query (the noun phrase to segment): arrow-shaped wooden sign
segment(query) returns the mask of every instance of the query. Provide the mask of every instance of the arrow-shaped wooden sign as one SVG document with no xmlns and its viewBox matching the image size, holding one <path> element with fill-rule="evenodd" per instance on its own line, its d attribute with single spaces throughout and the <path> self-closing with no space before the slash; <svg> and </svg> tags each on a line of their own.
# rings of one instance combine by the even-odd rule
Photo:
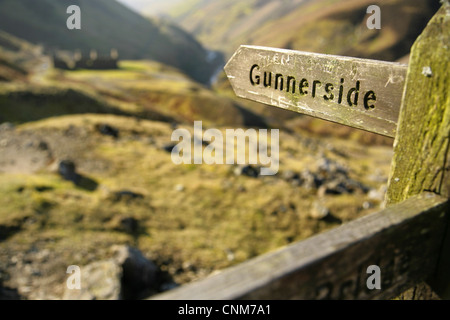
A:
<svg viewBox="0 0 450 320">
<path fill-rule="evenodd" d="M 225 71 L 237 96 L 316 117 L 387 136 L 395 137 L 399 112 L 407 69 L 406 65 L 396 63 L 322 54 L 253 46 L 241 46 L 225 66 Z"/>
</svg>

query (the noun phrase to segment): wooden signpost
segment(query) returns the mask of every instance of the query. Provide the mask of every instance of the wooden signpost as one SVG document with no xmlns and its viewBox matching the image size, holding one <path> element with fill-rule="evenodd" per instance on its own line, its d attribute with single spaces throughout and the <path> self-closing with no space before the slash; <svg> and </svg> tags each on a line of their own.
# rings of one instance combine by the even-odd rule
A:
<svg viewBox="0 0 450 320">
<path fill-rule="evenodd" d="M 255 101 L 290 110 L 391 137 L 395 137 L 397 123 L 406 75 L 407 66 L 403 64 L 347 57 L 252 46 L 241 46 L 236 52 L 225 67 L 226 74 L 237 96 Z"/>
<path fill-rule="evenodd" d="M 154 297 L 154 299 L 388 299 L 396 297 L 407 289 L 426 280 L 442 298 L 450 299 L 450 90 L 450 3 L 446 1 L 411 49 L 411 61 L 408 67 L 393 63 L 242 45 L 224 68 L 237 96 L 396 138 L 385 209 L 297 243 L 230 268 L 216 275 Z M 370 289 L 367 285 L 367 269 L 372 264 L 381 268 L 382 289 Z M 414 294 L 422 290 L 419 285 Z"/>
</svg>

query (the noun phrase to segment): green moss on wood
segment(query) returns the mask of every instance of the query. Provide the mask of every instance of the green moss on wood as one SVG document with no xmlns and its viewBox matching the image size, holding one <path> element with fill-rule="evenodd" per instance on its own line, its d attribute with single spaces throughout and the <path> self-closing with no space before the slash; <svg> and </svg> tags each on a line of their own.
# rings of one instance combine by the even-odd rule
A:
<svg viewBox="0 0 450 320">
<path fill-rule="evenodd" d="M 394 153 L 387 197 L 387 204 L 394 204 L 402 201 L 425 190 L 448 196 L 450 189 L 448 183 L 450 179 L 449 173 L 450 121 L 450 99 L 448 93 L 450 85 L 450 77 L 448 71 L 450 67 L 450 16 L 448 12 L 448 5 L 443 5 L 414 44 L 411 53 L 411 58 L 399 120 L 398 133 L 394 145 Z"/>
</svg>

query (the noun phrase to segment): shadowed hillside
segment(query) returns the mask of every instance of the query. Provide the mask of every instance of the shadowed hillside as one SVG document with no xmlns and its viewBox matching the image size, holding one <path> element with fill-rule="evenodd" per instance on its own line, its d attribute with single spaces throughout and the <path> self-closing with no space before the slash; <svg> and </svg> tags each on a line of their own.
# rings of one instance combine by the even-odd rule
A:
<svg viewBox="0 0 450 320">
<path fill-rule="evenodd" d="M 439 1 L 410 0 L 376 1 L 370 0 L 347 0 L 343 1 L 316 1 L 308 3 L 285 16 L 269 23 L 257 30 L 250 36 L 245 37 L 250 44 L 262 44 L 291 49 L 352 56 L 366 58 L 390 61 L 394 61 L 408 54 L 413 43 L 428 21 L 439 7 Z M 366 13 L 367 7 L 375 3 L 381 8 L 381 30 L 369 30 L 366 25 L 366 20 L 369 15 Z"/>
<path fill-rule="evenodd" d="M 92 49 L 96 49 L 99 53 L 108 54 L 112 48 L 117 49 L 122 59 L 152 59 L 179 68 L 201 83 L 208 83 L 212 75 L 221 63 L 220 56 L 210 59 L 209 53 L 190 35 L 178 28 L 165 22 L 147 19 L 134 12 L 115 1 L 105 0 L 90 1 L 86 0 L 64 0 L 60 1 L 46 0 L 35 1 L 23 0 L 1 0 L 0 5 L 0 29 L 35 44 L 42 44 L 48 49 L 63 49 L 74 50 L 78 49 L 87 53 Z M 66 12 L 68 5 L 78 5 L 81 10 L 81 30 L 67 30 L 66 21 L 69 16 Z"/>
<path fill-rule="evenodd" d="M 159 9 L 209 47 L 223 52 L 228 60 L 241 44 L 266 46 L 304 51 L 350 56 L 380 60 L 408 62 L 410 48 L 431 17 L 439 7 L 439 0 L 313 0 L 284 1 L 256 0 L 243 1 L 235 0 L 194 0 L 178 2 L 174 0 L 172 7 Z M 288 111 L 238 99 L 237 101 L 258 114 L 263 115 L 269 123 L 275 126 L 289 127 L 296 131 L 307 131 L 326 136 L 331 134 L 346 137 L 354 137 L 366 143 L 374 143 L 393 144 L 390 139 L 294 113 Z M 381 10 L 381 30 L 369 30 L 365 22 L 370 15 L 366 12 L 368 6 L 377 4 Z M 215 85 L 216 89 L 232 97 L 234 94 L 223 72 Z M 151 5 L 147 7 L 137 0 L 121 0 L 148 15 L 152 14 Z"/>
<path fill-rule="evenodd" d="M 265 126 L 264 120 L 241 107 L 231 99 L 218 96 L 203 86 L 193 81 L 177 70 L 156 62 L 142 61 L 121 61 L 117 70 L 81 70 L 73 71 L 49 70 L 44 84 L 31 83 L 25 84 L 9 83 L 0 87 L 0 122 L 22 123 L 60 115 L 93 113 L 122 115 L 166 122 L 191 123 L 197 119 L 202 119 L 205 123 L 213 125 L 240 125 Z"/>
<path fill-rule="evenodd" d="M 33 45 L 25 41 L 0 30 L 0 81 L 26 81 L 30 73 L 37 70 L 41 64 L 45 63 L 45 59 L 42 54 L 42 48 Z"/>
<path fill-rule="evenodd" d="M 439 0 L 317 0 L 279 1 L 257 0 L 244 1 L 234 0 L 190 0 L 174 5 L 167 13 L 178 23 L 197 37 L 203 43 L 213 48 L 222 50 L 229 56 L 242 44 L 250 44 L 324 53 L 348 55 L 388 60 L 396 60 L 409 53 L 410 46 L 439 6 Z M 366 26 L 366 8 L 372 4 L 379 5 L 382 13 L 382 30 L 368 30 Z M 143 12 L 152 12 L 143 8 Z"/>
<path fill-rule="evenodd" d="M 172 7 L 167 13 L 178 23 L 209 47 L 223 51 L 228 59 L 241 44 L 257 45 L 321 53 L 334 54 L 389 61 L 401 60 L 407 64 L 410 47 L 439 6 L 439 0 L 392 0 L 386 1 L 364 0 L 320 0 L 278 1 L 258 0 L 244 1 L 232 0 L 228 1 L 216 0 L 191 0 Z M 380 143 L 392 145 L 391 139 L 381 137 L 292 112 L 239 99 L 239 103 L 243 104 L 254 112 L 265 116 L 269 123 L 275 126 L 287 126 L 296 131 L 307 131 L 322 135 L 338 135 L 344 137 L 354 137 L 366 143 Z M 371 30 L 367 28 L 366 21 L 369 16 L 366 12 L 368 5 L 377 4 L 381 10 L 381 30 Z M 216 84 L 216 88 L 222 92 L 234 96 L 228 80 L 223 73 Z"/>
</svg>

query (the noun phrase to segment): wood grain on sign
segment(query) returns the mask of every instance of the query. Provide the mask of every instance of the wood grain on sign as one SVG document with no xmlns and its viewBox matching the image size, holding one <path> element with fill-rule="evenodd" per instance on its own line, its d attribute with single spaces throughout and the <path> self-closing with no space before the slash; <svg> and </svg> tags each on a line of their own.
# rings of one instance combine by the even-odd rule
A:
<svg viewBox="0 0 450 320">
<path fill-rule="evenodd" d="M 241 46 L 225 66 L 225 71 L 237 96 L 259 102 L 305 114 L 387 136 L 395 137 L 399 111 L 402 98 L 407 66 L 396 63 L 296 51 L 253 46 Z"/>
<path fill-rule="evenodd" d="M 273 252 L 258 257 L 199 281 L 172 290 L 150 298 L 168 300 L 261 299 L 391 299 L 434 272 L 438 261 L 441 242 L 445 232 L 449 206 L 448 199 L 431 193 L 424 193 L 376 213 L 361 218 L 331 230 Z M 367 268 L 372 265 L 380 266 L 381 289 L 369 289 L 367 285 L 368 276 Z"/>
</svg>

